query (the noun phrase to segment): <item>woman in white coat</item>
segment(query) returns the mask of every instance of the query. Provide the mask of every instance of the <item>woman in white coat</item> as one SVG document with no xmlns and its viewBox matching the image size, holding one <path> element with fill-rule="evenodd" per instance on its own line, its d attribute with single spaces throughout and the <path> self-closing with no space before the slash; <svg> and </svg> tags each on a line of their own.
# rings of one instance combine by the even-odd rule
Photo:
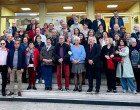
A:
<svg viewBox="0 0 140 110">
<path fill-rule="evenodd" d="M 128 49 L 127 44 L 125 40 L 124 39 L 120 39 L 118 43 L 118 51 L 116 51 L 116 54 L 119 54 L 121 58 L 121 61 L 118 63 L 116 73 L 116 77 L 120 78 L 120 80 L 122 85 L 123 91 L 125 94 L 128 90 L 128 89 L 127 82 L 129 86 L 129 87 L 134 94 L 138 93 L 136 91 L 136 90 L 133 80 L 134 75 L 130 59 L 129 58 L 129 47 Z"/>
</svg>

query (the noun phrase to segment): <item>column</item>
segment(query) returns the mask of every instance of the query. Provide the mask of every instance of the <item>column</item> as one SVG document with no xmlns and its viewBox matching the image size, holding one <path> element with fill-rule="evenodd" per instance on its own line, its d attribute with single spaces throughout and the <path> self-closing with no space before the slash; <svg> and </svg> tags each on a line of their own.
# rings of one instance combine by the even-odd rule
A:
<svg viewBox="0 0 140 110">
<path fill-rule="evenodd" d="M 92 20 L 92 22 L 95 18 L 95 12 L 94 1 L 92 0 L 93 1 L 88 1 L 87 8 L 88 19 Z"/>
<path fill-rule="evenodd" d="M 1 26 L 2 28 L 1 23 L 1 19 L 2 11 L 2 7 L 0 5 L 0 37 L 2 32 L 1 31 Z"/>
<path fill-rule="evenodd" d="M 39 22 L 41 26 L 41 29 L 46 21 L 46 15 L 47 11 L 46 7 L 46 3 L 39 3 Z"/>
</svg>

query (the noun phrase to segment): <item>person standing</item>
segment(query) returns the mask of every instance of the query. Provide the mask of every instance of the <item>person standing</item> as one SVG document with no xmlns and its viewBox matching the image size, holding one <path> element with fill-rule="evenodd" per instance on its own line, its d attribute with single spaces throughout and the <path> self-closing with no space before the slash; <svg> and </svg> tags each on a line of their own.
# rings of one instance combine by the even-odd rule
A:
<svg viewBox="0 0 140 110">
<path fill-rule="evenodd" d="M 13 37 L 14 36 L 16 31 L 19 31 L 19 28 L 16 27 L 16 22 L 14 22 L 16 21 L 12 22 L 12 27 L 9 27 L 8 32 L 10 35 L 11 33 Z"/>
<path fill-rule="evenodd" d="M 8 73 L 10 73 L 10 90 L 11 90 L 9 94 L 7 95 L 9 96 L 14 95 L 14 85 L 15 75 L 17 75 L 18 85 L 18 96 L 22 96 L 21 92 L 22 84 L 22 79 L 21 81 L 22 77 L 22 74 L 24 70 L 26 64 L 25 55 L 24 51 L 20 48 L 20 41 L 16 40 L 14 43 L 14 48 L 10 50 L 10 52 L 8 54 L 7 61 L 8 69 Z"/>
<path fill-rule="evenodd" d="M 52 71 L 55 59 L 54 56 L 54 52 L 53 54 L 54 50 L 54 46 L 51 45 L 51 39 L 49 38 L 47 38 L 47 45 L 43 47 L 42 48 L 40 54 L 40 58 L 42 70 L 42 75 L 45 81 L 45 90 L 52 90 Z"/>
<path fill-rule="evenodd" d="M 104 65 L 107 78 L 107 84 L 108 88 L 107 92 L 109 92 L 113 91 L 114 93 L 118 92 L 116 90 L 116 76 L 115 71 L 115 67 L 114 65 L 114 69 L 112 69 L 108 68 L 108 64 L 107 60 L 109 60 L 113 58 L 114 56 L 114 52 L 113 39 L 111 38 L 106 38 L 105 43 L 106 43 L 105 47 L 104 45 L 101 51 L 101 58 L 103 59 L 103 63 Z"/>
<path fill-rule="evenodd" d="M 139 75 L 140 69 L 140 46 L 136 44 L 138 43 L 137 42 L 135 38 L 132 38 L 131 41 L 131 46 L 129 47 L 130 51 L 130 57 L 133 69 L 135 78 L 136 80 L 137 88 L 137 92 L 140 92 L 140 73 Z"/>
<path fill-rule="evenodd" d="M 122 18 L 120 17 L 119 16 L 118 10 L 114 10 L 113 14 L 114 14 L 113 18 L 112 16 L 110 20 L 110 25 L 111 31 L 114 30 L 114 25 L 117 24 L 118 24 L 119 27 L 124 26 L 124 23 Z"/>
<path fill-rule="evenodd" d="M 85 50 L 86 48 L 86 59 L 88 62 L 88 75 L 89 89 L 88 88 L 87 92 L 92 92 L 93 88 L 93 74 L 96 74 L 96 88 L 95 93 L 99 93 L 100 89 L 101 81 L 101 70 L 102 66 L 101 64 L 100 57 L 101 49 L 99 45 L 95 43 L 95 41 L 93 37 L 89 37 L 88 42 L 89 43 L 86 47 Z"/>
<path fill-rule="evenodd" d="M 79 37 L 75 37 L 74 39 L 75 45 L 72 46 L 71 49 L 72 54 L 70 58 L 70 59 L 72 62 L 72 73 L 74 73 L 74 79 L 75 87 L 73 91 L 77 91 L 81 92 L 82 90 L 82 73 L 85 72 L 86 72 L 85 65 L 84 66 L 85 60 L 86 55 L 84 47 L 85 46 L 79 45 L 80 41 L 80 38 Z M 79 77 L 79 88 L 78 85 L 78 75 Z"/>
<path fill-rule="evenodd" d="M 127 44 L 125 40 L 124 39 L 120 39 L 118 43 L 118 49 L 115 53 L 121 56 L 121 61 L 117 64 L 116 77 L 120 78 L 121 83 L 122 85 L 123 93 L 126 93 L 128 90 L 128 86 L 129 85 L 130 88 L 133 93 L 135 94 L 137 93 L 136 90 L 133 80 L 134 75 L 130 59 L 129 58 L 129 47 L 128 49 Z M 127 86 L 127 82 L 128 84 Z"/>
<path fill-rule="evenodd" d="M 6 46 L 5 48 L 6 44 L 5 40 L 1 40 L 0 43 L 0 70 L 2 77 L 2 89 L 1 93 L 2 91 L 2 96 L 6 96 L 6 92 L 5 94 L 6 91 L 5 91 L 7 80 L 7 58 L 9 50 L 8 48 L 7 50 Z"/>
<path fill-rule="evenodd" d="M 60 36 L 59 39 L 59 43 L 55 46 L 54 53 L 55 58 L 57 62 L 57 76 L 58 90 L 63 91 L 61 82 L 62 78 L 61 80 L 62 74 L 62 69 L 64 69 L 65 79 L 65 87 L 66 91 L 69 91 L 69 79 L 70 73 L 69 68 L 69 64 L 70 54 L 69 56 L 70 49 L 69 44 L 68 46 L 65 42 L 64 36 Z"/>
<path fill-rule="evenodd" d="M 84 24 L 87 24 L 89 29 L 91 29 L 92 25 L 92 21 L 91 20 L 87 18 L 87 14 L 86 14 L 82 15 L 82 17 L 83 18 L 80 22 L 80 25 L 81 23 L 84 27 Z"/>
<path fill-rule="evenodd" d="M 29 85 L 27 89 L 28 90 L 32 88 L 33 85 L 33 89 L 36 90 L 38 89 L 35 87 L 35 82 L 36 78 L 37 68 L 39 60 L 39 52 L 37 48 L 36 49 L 34 43 L 32 40 L 29 44 L 29 48 L 27 48 L 25 53 L 26 55 L 26 61 L 28 69 L 29 77 Z"/>
</svg>

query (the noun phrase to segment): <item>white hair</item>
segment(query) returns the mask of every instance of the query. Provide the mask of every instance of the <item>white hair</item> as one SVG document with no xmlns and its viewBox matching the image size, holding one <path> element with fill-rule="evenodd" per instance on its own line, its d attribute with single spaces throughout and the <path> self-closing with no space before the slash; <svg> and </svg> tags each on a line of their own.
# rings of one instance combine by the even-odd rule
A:
<svg viewBox="0 0 140 110">
<path fill-rule="evenodd" d="M 74 42 L 76 40 L 80 41 L 80 38 L 77 36 L 74 37 Z"/>
<path fill-rule="evenodd" d="M 9 34 L 5 37 L 8 38 L 13 35 L 11 34 Z"/>
<path fill-rule="evenodd" d="M 133 41 L 136 42 L 136 39 L 135 38 L 131 38 L 130 42 L 132 43 Z"/>
<path fill-rule="evenodd" d="M 138 27 L 140 31 L 140 26 L 139 24 L 134 24 L 133 29 L 136 27 Z"/>
</svg>

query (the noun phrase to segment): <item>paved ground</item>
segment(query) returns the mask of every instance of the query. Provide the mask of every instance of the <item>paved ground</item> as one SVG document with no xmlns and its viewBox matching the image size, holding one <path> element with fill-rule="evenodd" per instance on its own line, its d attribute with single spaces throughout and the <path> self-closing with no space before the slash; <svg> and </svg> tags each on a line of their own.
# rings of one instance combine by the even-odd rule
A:
<svg viewBox="0 0 140 110">
<path fill-rule="evenodd" d="M 118 106 L 106 106 L 92 105 L 88 105 L 72 104 L 58 104 L 54 103 L 56 104 L 52 103 L 39 103 L 21 102 L 23 103 L 19 102 L 0 102 L 0 110 L 140 110 L 140 108 L 136 107 L 126 107 L 120 106 L 122 107 Z"/>
</svg>

